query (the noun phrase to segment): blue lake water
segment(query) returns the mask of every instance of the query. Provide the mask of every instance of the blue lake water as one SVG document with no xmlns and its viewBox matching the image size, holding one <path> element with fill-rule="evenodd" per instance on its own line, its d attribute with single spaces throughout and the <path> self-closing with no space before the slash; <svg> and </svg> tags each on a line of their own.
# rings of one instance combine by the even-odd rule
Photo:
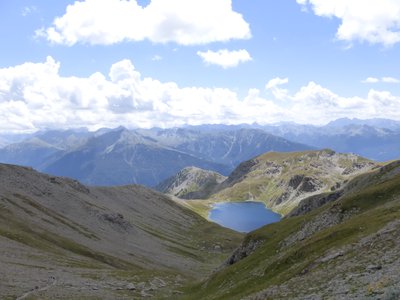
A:
<svg viewBox="0 0 400 300">
<path fill-rule="evenodd" d="M 281 218 L 281 216 L 267 208 L 262 202 L 245 201 L 247 202 L 224 202 L 215 204 L 209 214 L 209 219 L 214 222 L 239 232 L 249 232 L 263 226 L 271 223 L 278 222 Z"/>
</svg>

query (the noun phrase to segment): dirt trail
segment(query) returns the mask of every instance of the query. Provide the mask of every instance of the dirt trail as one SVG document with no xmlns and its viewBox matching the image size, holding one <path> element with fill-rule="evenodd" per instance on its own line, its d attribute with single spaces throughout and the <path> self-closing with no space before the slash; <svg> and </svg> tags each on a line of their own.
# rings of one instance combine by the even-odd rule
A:
<svg viewBox="0 0 400 300">
<path fill-rule="evenodd" d="M 41 292 L 47 290 L 53 286 L 56 285 L 57 281 L 57 279 L 53 277 L 51 277 L 52 282 L 42 287 L 36 287 L 29 291 L 24 294 L 16 299 L 16 300 L 20 300 L 24 299 L 34 293 Z"/>
</svg>

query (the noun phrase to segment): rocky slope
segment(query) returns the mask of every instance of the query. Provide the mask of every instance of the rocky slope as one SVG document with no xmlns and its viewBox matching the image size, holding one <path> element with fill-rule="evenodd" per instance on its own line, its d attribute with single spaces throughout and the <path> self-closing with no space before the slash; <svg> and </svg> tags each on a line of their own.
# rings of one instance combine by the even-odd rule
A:
<svg viewBox="0 0 400 300">
<path fill-rule="evenodd" d="M 174 176 L 173 176 L 156 186 L 156 190 L 165 193 L 170 194 L 183 199 L 200 199 L 208 197 L 210 193 L 214 190 L 216 186 L 224 181 L 226 177 L 218 173 L 206 170 L 201 169 L 196 167 L 188 167 L 183 169 Z"/>
<path fill-rule="evenodd" d="M 352 179 L 341 189 L 342 195 L 315 206 L 313 210 L 294 214 L 277 223 L 268 225 L 247 235 L 242 244 L 218 271 L 201 284 L 191 288 L 191 294 L 184 299 L 400 299 L 400 255 L 400 165 L 399 161 L 363 174 Z"/>
<path fill-rule="evenodd" d="M 227 200 L 231 201 L 252 199 L 265 202 L 268 207 L 282 214 L 286 214 L 299 204 L 302 199 L 325 192 L 337 190 L 346 182 L 355 176 L 378 166 L 378 164 L 353 154 L 343 154 L 328 150 L 312 151 L 285 153 L 270 152 L 240 164 L 230 175 L 226 180 L 216 188 L 220 190 L 210 198 L 216 201 Z"/>
<path fill-rule="evenodd" d="M 204 276 L 225 259 L 238 243 L 241 235 L 208 222 L 165 196 L 139 186 L 130 186 L 103 188 L 87 187 L 74 180 L 45 175 L 28 168 L 0 164 L 0 299 L 34 298 L 41 299 L 132 299 L 151 295 L 167 298 L 180 291 L 183 285 Z"/>
</svg>

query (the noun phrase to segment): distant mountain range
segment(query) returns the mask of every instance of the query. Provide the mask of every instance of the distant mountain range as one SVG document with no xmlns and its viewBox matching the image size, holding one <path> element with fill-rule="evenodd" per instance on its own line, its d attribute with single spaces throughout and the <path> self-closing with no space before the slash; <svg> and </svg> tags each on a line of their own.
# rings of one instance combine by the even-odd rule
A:
<svg viewBox="0 0 400 300">
<path fill-rule="evenodd" d="M 226 125 L 212 125 L 186 126 L 181 128 L 163 129 L 157 128 L 128 130 L 122 127 L 111 129 L 104 128 L 94 132 L 83 129 L 61 131 L 55 130 L 39 132 L 28 135 L 0 135 L 0 162 L 29 166 L 41 171 L 56 175 L 73 177 L 91 185 L 121 185 L 135 183 L 153 187 L 186 167 L 192 166 L 213 171 L 227 175 L 242 162 L 269 151 L 286 152 L 322 149 L 328 148 L 339 152 L 354 153 L 373 160 L 384 161 L 400 158 L 400 122 L 386 119 L 372 119 L 368 120 L 352 119 L 339 119 L 322 127 L 289 123 L 282 123 L 270 125 L 247 124 L 230 126 Z"/>
<path fill-rule="evenodd" d="M 91 185 L 122 185 L 135 183 L 153 187 L 186 167 L 193 166 L 227 175 L 241 162 L 259 154 L 270 151 L 288 151 L 305 150 L 313 147 L 291 142 L 283 138 L 274 136 L 259 129 L 250 129 L 240 128 L 235 130 L 207 131 L 188 129 L 168 129 L 130 130 L 120 127 L 115 129 L 105 129 L 95 132 L 80 131 L 56 132 L 56 131 L 41 133 L 21 142 L 9 145 L 0 150 L 0 162 L 9 163 L 34 167 L 39 170 L 54 175 L 71 177 Z"/>
</svg>

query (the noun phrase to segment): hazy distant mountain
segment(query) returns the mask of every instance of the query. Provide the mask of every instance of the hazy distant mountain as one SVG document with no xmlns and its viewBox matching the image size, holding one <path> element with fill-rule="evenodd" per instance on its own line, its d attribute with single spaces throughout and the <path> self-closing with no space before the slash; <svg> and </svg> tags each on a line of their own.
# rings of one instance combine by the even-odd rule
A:
<svg viewBox="0 0 400 300">
<path fill-rule="evenodd" d="M 388 129 L 396 131 L 400 131 L 400 121 L 397 121 L 388 119 L 378 118 L 368 119 L 364 120 L 355 118 L 352 119 L 348 118 L 341 118 L 327 124 L 328 127 L 342 127 L 350 125 L 365 125 L 373 127 L 382 128 Z"/>
<path fill-rule="evenodd" d="M 175 174 L 184 167 L 193 166 L 216 171 L 225 174 L 229 172 L 229 168 L 225 165 L 207 161 L 162 145 L 153 139 L 134 131 L 129 131 L 123 128 L 119 128 L 118 130 L 110 131 L 99 136 L 93 137 L 80 147 L 67 153 L 46 167 L 44 171 L 56 175 L 72 177 L 89 184 L 98 185 L 119 185 L 136 183 L 149 186 L 153 186 L 171 176 Z"/>
<path fill-rule="evenodd" d="M 11 144 L 20 142 L 28 139 L 34 136 L 34 134 L 15 134 L 11 133 L 5 134 L 6 133 L 1 133 L 0 136 L 0 148 L 2 148 L 6 146 Z"/>
<path fill-rule="evenodd" d="M 128 130 L 122 127 L 114 129 L 103 128 L 95 132 L 89 132 L 85 129 L 61 131 L 47 131 L 36 133 L 34 137 L 19 143 L 9 145 L 0 151 L 0 162 L 31 166 L 45 172 L 57 175 L 73 177 L 88 184 L 99 185 L 116 185 L 137 183 L 149 186 L 154 186 L 186 167 L 193 166 L 227 175 L 241 162 L 268 151 L 289 151 L 309 149 L 313 147 L 291 142 L 258 129 L 244 129 L 240 127 L 219 126 L 218 130 L 196 130 L 192 128 L 159 129 L 143 130 Z"/>
<path fill-rule="evenodd" d="M 382 119 L 361 120 L 357 119 L 340 119 L 325 126 L 300 125 L 293 123 L 282 123 L 270 125 L 247 124 L 239 125 L 206 125 L 167 129 L 160 128 L 128 130 L 122 127 L 114 129 L 102 128 L 95 132 L 90 132 L 84 129 L 61 131 L 46 131 L 37 133 L 22 142 L 8 145 L 0 150 L 0 162 L 11 163 L 35 167 L 39 170 L 59 175 L 69 176 L 83 181 L 88 184 L 103 185 L 136 183 L 154 186 L 187 166 L 193 166 L 218 172 L 226 176 L 242 162 L 269 151 L 286 152 L 329 148 L 339 152 L 351 152 L 373 160 L 384 161 L 400 158 L 400 130 L 395 131 L 397 121 Z M 9 135 L 7 140 L 20 138 Z"/>
<path fill-rule="evenodd" d="M 341 152 L 349 152 L 357 154 L 373 160 L 383 161 L 396 159 L 400 157 L 400 128 L 395 131 L 396 125 L 400 122 L 382 119 L 365 120 L 351 119 L 340 119 L 325 126 L 320 127 L 310 125 L 290 124 L 259 126 L 264 130 L 270 133 L 287 139 L 293 141 L 313 146 L 317 148 L 329 148 Z M 366 124 L 375 124 L 380 126 L 372 126 Z"/>
<path fill-rule="evenodd" d="M 40 170 L 44 168 L 45 166 L 59 157 L 65 152 L 80 146 L 86 142 L 89 136 L 94 134 L 86 130 L 55 130 L 39 132 L 29 135 L 27 139 L 16 143 L 12 143 L 0 149 L 0 162 L 33 167 Z M 19 140 L 20 136 L 10 136 L 10 140 Z"/>
<path fill-rule="evenodd" d="M 9 142 L 5 139 L 1 137 L 0 138 L 0 148 L 2 148 L 9 144 Z"/>
<path fill-rule="evenodd" d="M 94 134 L 93 132 L 89 132 L 85 127 L 81 129 L 67 130 L 51 130 L 47 131 L 39 132 L 34 136 L 51 145 L 59 148 L 64 150 L 68 150 L 74 148 L 76 148 L 85 143 L 89 137 L 93 136 Z"/>
<path fill-rule="evenodd" d="M 314 149 L 315 148 L 304 144 L 296 143 L 280 137 L 275 136 L 259 129 L 244 128 L 237 126 L 232 127 L 224 125 L 204 125 L 198 127 L 193 127 L 190 129 L 183 128 L 149 131 L 145 132 L 156 140 L 189 154 L 210 161 L 221 163 L 229 166 L 232 171 L 239 163 L 269 151 L 289 152 Z M 213 126 L 216 129 L 212 130 Z"/>
<path fill-rule="evenodd" d="M 43 164 L 48 160 L 50 156 L 62 150 L 62 149 L 49 144 L 38 138 L 31 138 L 27 140 L 19 143 L 17 143 L 8 145 L 1 149 L 0 150 L 0 162 L 5 163 L 15 164 L 25 166 L 30 166 L 35 168 L 40 169 Z"/>
</svg>

